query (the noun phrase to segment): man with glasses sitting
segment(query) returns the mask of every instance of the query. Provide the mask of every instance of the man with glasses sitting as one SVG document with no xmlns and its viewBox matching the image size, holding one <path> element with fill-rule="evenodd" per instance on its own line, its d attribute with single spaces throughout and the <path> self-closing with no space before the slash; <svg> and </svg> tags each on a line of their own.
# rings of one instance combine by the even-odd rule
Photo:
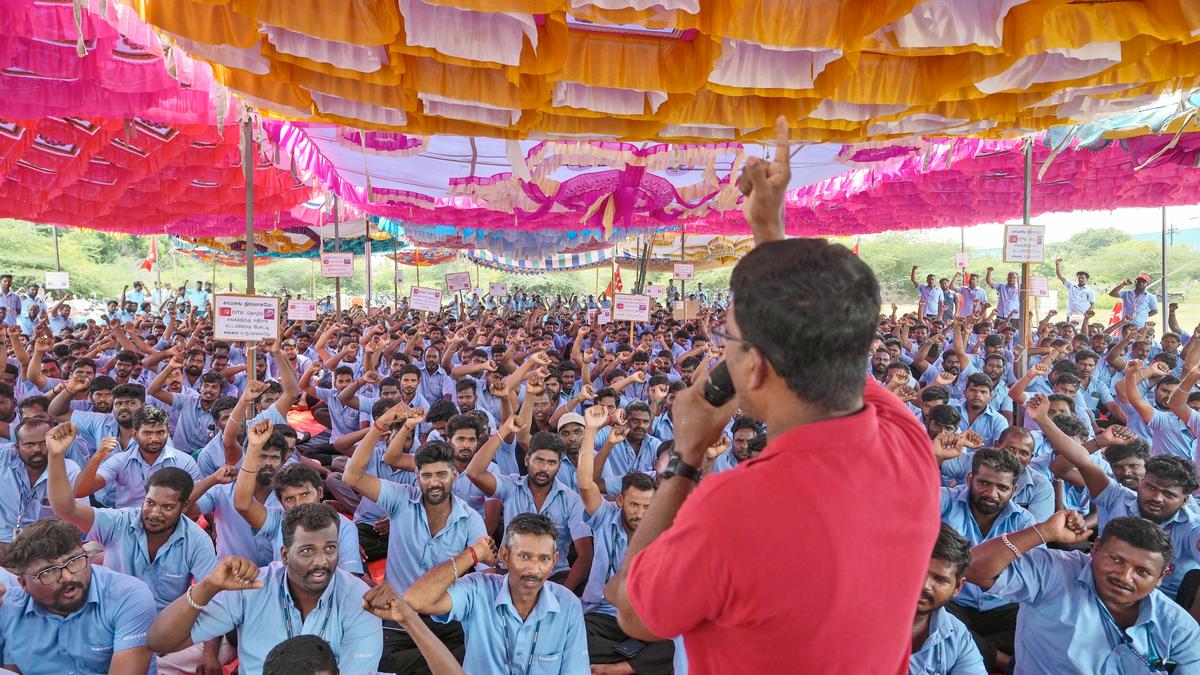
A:
<svg viewBox="0 0 1200 675">
<path fill-rule="evenodd" d="M 145 638 L 156 614 L 154 596 L 143 581 L 102 567 L 92 567 L 81 543 L 82 531 L 61 519 L 53 518 L 38 521 L 19 532 L 8 551 L 7 567 L 18 575 L 19 588 L 9 588 L 0 607 L 0 650 L 5 668 L 25 673 L 110 673 L 116 675 L 140 675 L 156 672 Z"/>
</svg>

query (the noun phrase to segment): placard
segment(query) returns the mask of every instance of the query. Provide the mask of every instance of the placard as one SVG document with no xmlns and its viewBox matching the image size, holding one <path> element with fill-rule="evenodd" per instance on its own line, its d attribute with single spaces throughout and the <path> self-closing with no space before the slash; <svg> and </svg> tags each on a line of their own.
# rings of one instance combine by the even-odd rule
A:
<svg viewBox="0 0 1200 675">
<path fill-rule="evenodd" d="M 491 283 L 489 286 L 489 295 L 493 297 L 500 298 L 506 295 L 508 291 L 506 283 Z"/>
<path fill-rule="evenodd" d="M 1045 258 L 1044 244 L 1045 234 L 1045 225 L 1006 225 L 1003 253 L 1003 261 L 1009 263 L 1043 263 Z"/>
<path fill-rule="evenodd" d="M 69 272 L 45 272 L 45 288 L 49 290 L 58 290 L 69 289 Z"/>
<path fill-rule="evenodd" d="M 600 309 L 596 316 L 596 321 L 598 325 L 605 325 L 612 322 L 612 315 L 610 309 Z"/>
<path fill-rule="evenodd" d="M 644 289 L 645 293 L 648 297 L 657 299 L 663 297 L 665 290 L 663 286 L 661 285 L 648 284 Z"/>
<path fill-rule="evenodd" d="M 439 290 L 415 286 L 411 288 L 409 307 L 411 309 L 422 311 L 440 312 L 442 309 L 442 292 Z"/>
<path fill-rule="evenodd" d="M 691 280 L 694 276 L 694 264 L 675 263 L 673 270 L 673 280 Z"/>
<path fill-rule="evenodd" d="M 454 292 L 455 291 L 468 290 L 472 288 L 471 276 L 469 272 L 462 272 L 460 273 L 451 273 L 445 275 L 445 283 L 448 291 Z"/>
<path fill-rule="evenodd" d="M 615 294 L 613 303 L 612 318 L 619 321 L 630 321 L 649 322 L 650 298 L 645 295 Z"/>
<path fill-rule="evenodd" d="M 403 283 L 404 279 L 404 272 L 403 268 L 397 267 L 395 271 L 395 282 L 398 284 Z"/>
<path fill-rule="evenodd" d="M 967 268 L 968 262 L 968 254 L 964 252 L 960 252 L 955 254 L 955 267 L 963 269 Z"/>
<path fill-rule="evenodd" d="M 288 300 L 288 320 L 317 320 L 317 303 L 315 300 L 295 299 Z"/>
<path fill-rule="evenodd" d="M 213 301 L 215 314 L 214 335 L 217 340 L 255 342 L 265 339 L 279 339 L 279 317 L 281 301 L 279 297 L 236 294 L 218 294 L 213 296 Z"/>
<path fill-rule="evenodd" d="M 353 253 L 338 253 L 320 253 L 322 276 L 326 278 L 352 277 L 354 273 L 353 268 Z"/>
<path fill-rule="evenodd" d="M 593 323 L 597 320 L 598 313 L 597 309 L 586 309 L 586 318 L 588 324 Z"/>
<path fill-rule="evenodd" d="M 1049 293 L 1048 278 L 1043 276 L 1030 276 L 1029 283 L 1029 294 L 1033 297 L 1040 297 L 1045 298 L 1049 297 Z"/>
</svg>

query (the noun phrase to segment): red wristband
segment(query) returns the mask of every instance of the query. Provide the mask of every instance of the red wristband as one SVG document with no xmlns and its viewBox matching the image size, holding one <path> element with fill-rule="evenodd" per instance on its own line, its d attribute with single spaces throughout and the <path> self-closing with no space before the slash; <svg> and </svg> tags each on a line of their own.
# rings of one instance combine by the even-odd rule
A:
<svg viewBox="0 0 1200 675">
<path fill-rule="evenodd" d="M 479 560 L 477 555 L 473 548 L 469 546 L 466 550 L 469 552 L 473 560 L 473 565 L 479 565 Z"/>
</svg>

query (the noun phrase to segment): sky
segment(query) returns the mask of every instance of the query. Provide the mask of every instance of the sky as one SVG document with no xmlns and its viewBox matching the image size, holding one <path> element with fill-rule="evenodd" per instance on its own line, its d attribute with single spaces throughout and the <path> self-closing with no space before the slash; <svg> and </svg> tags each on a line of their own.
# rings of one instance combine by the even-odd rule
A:
<svg viewBox="0 0 1200 675">
<path fill-rule="evenodd" d="M 1033 224 L 1043 224 L 1047 226 L 1047 243 L 1053 243 L 1064 241 L 1073 235 L 1087 230 L 1114 227 L 1124 230 L 1132 234 L 1161 231 L 1161 208 L 1145 209 L 1121 209 L 1110 211 L 1091 211 L 1045 214 L 1032 219 Z M 966 248 L 999 248 L 1002 244 L 1004 223 L 978 225 L 961 229 Z M 1181 229 L 1200 227 L 1200 206 L 1177 206 L 1167 208 L 1168 226 Z M 960 228 L 942 228 L 911 231 L 933 240 L 958 242 L 960 238 Z"/>
</svg>

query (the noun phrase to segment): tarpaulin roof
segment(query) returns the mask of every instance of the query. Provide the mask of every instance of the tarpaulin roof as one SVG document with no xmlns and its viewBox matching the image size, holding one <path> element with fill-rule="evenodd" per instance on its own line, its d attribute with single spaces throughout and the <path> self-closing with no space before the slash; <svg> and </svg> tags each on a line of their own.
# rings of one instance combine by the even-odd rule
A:
<svg viewBox="0 0 1200 675">
<path fill-rule="evenodd" d="M 1021 133 L 1134 106 L 1155 95 L 1185 87 L 1200 73 L 1200 6 L 1193 0 L 1106 2 L 1072 0 L 502 0 L 124 0 L 190 53 L 219 65 L 217 79 L 262 108 L 284 116 L 415 134 L 559 139 L 708 141 L 768 138 L 777 115 L 786 115 L 798 140 L 848 142 L 922 134 L 955 135 Z"/>
</svg>

